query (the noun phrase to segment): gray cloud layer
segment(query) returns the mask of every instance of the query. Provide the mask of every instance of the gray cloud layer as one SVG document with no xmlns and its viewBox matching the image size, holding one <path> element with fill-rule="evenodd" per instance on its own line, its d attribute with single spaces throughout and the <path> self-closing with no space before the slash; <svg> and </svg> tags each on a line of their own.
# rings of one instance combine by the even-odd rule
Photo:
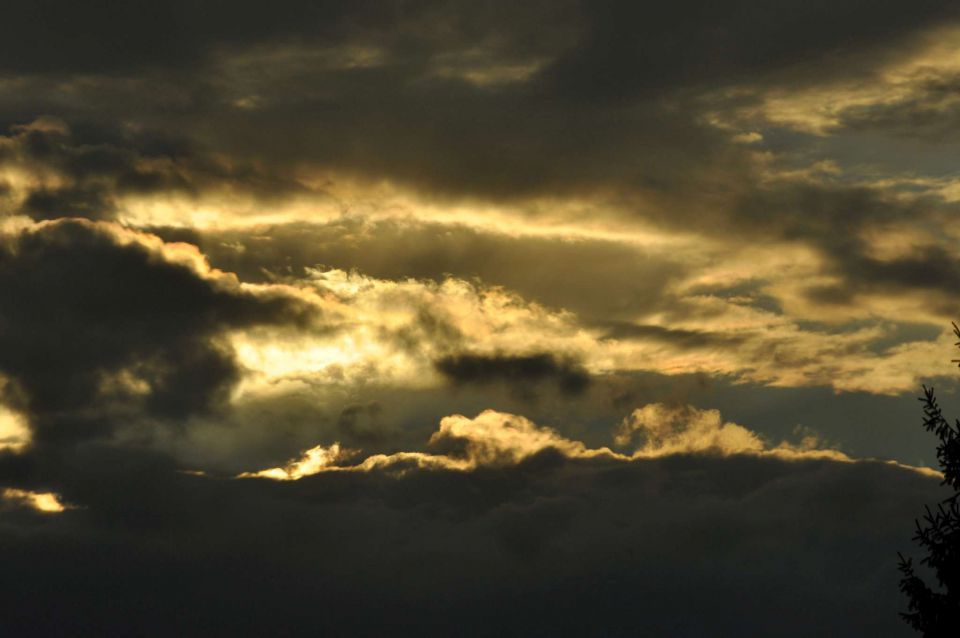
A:
<svg viewBox="0 0 960 638">
<path fill-rule="evenodd" d="M 82 459 L 91 468 L 72 478 L 65 497 L 87 505 L 49 520 L 16 509 L 3 512 L 5 563 L 2 626 L 17 633 L 123 631 L 135 626 L 142 635 L 282 634 L 421 635 L 603 635 L 739 633 L 803 636 L 820 630 L 846 635 L 907 636 L 893 614 L 898 605 L 891 554 L 901 546 L 917 501 L 935 496 L 934 480 L 883 465 L 677 457 L 622 466 L 568 461 L 546 452 L 516 467 L 461 473 L 416 471 L 401 478 L 377 474 L 324 475 L 282 485 L 260 480 L 227 481 L 166 473 L 146 459 L 99 450 Z M 55 607 L 39 606 L 53 586 L 64 601 Z"/>
<path fill-rule="evenodd" d="M 229 346 L 220 338 L 231 328 L 264 324 L 308 324 L 310 310 L 297 299 L 274 294 L 259 296 L 240 288 L 236 280 L 199 271 L 192 263 L 172 260 L 157 241 L 153 246 L 134 235 L 112 227 L 77 221 L 60 221 L 0 238 L 0 288 L 5 294 L 0 316 L 0 370 L 8 379 L 5 399 L 28 415 L 39 439 L 70 437 L 80 428 L 82 438 L 90 435 L 86 430 L 109 428 L 117 417 L 111 409 L 128 409 L 131 402 L 149 415 L 180 418 L 215 408 L 224 402 L 241 375 Z"/>
<path fill-rule="evenodd" d="M 823 458 L 726 454 L 700 447 L 645 460 L 609 452 L 611 425 L 650 403 L 717 405 L 755 427 L 727 429 L 755 452 L 769 441 L 827 439 L 847 452 L 917 463 L 932 458 L 921 432 L 908 432 L 900 393 L 947 370 L 931 363 L 947 320 L 958 316 L 957 179 L 951 171 L 956 69 L 946 44 L 960 24 L 957 3 L 936 0 L 589 2 L 339 1 L 82 3 L 44 0 L 7 6 L 0 27 L 0 561 L 0 628 L 12 635 L 846 635 L 901 636 L 894 552 L 907 548 L 913 515 L 940 495 L 935 479 L 906 467 L 829 453 Z M 438 418 L 491 408 L 521 411 L 557 428 L 535 455 L 460 468 L 419 463 Z M 366 450 L 368 460 L 290 482 L 234 477 L 334 443 Z M 13 426 L 27 432 L 20 447 L 5 444 Z"/>
</svg>

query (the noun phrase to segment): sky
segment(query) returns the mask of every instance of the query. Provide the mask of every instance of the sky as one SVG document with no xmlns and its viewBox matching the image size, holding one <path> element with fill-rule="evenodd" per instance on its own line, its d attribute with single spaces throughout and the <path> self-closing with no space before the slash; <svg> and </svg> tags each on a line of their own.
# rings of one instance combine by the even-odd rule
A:
<svg viewBox="0 0 960 638">
<path fill-rule="evenodd" d="M 960 320 L 960 127 L 960 5 L 942 0 L 525 1 L 395 0 L 34 2 L 7 5 L 0 26 L 0 562 L 0 627 L 12 635 L 349 636 L 906 636 L 895 553 L 912 551 L 913 519 L 945 493 L 916 396 L 932 384 L 947 412 L 960 411 L 952 320 Z"/>
</svg>

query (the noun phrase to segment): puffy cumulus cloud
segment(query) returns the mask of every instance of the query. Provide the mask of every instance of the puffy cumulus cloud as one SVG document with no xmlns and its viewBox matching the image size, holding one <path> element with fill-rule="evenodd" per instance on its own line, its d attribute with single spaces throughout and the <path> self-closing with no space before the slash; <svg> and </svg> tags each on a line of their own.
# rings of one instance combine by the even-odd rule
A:
<svg viewBox="0 0 960 638">
<path fill-rule="evenodd" d="M 614 441 L 619 447 L 628 447 L 640 434 L 641 444 L 630 453 L 617 453 L 606 447 L 591 449 L 582 442 L 564 437 L 552 428 L 537 425 L 525 417 L 485 409 L 473 419 L 460 415 L 445 416 L 427 443 L 433 452 L 403 452 L 371 455 L 357 462 L 350 462 L 360 452 L 343 450 L 339 443 L 311 448 L 300 457 L 280 467 L 239 474 L 241 478 L 257 477 L 279 480 L 296 480 L 317 473 L 335 471 L 366 471 L 392 469 L 403 473 L 411 468 L 442 470 L 471 471 L 481 468 L 514 465 L 548 451 L 568 459 L 603 459 L 622 462 L 675 455 L 738 455 L 771 456 L 787 460 L 829 459 L 834 461 L 853 462 L 851 458 L 839 451 L 821 447 L 816 436 L 807 432 L 798 443 L 782 442 L 774 446 L 768 444 L 756 433 L 740 425 L 723 421 L 718 410 L 701 410 L 691 406 L 672 406 L 656 403 L 636 409 L 620 423 L 615 432 Z M 937 472 L 923 468 L 908 468 L 925 474 L 940 476 Z"/>
<path fill-rule="evenodd" d="M 639 437 L 643 444 L 634 451 L 634 457 L 655 457 L 676 454 L 717 454 L 721 455 L 744 454 L 762 455 L 768 454 L 782 458 L 827 458 L 837 461 L 851 461 L 849 457 L 840 451 L 821 448 L 815 435 L 808 434 L 797 444 L 782 442 L 775 446 L 769 446 L 758 434 L 743 426 L 723 420 L 718 410 L 701 410 L 691 406 L 670 406 L 655 402 L 635 410 L 620 423 L 615 434 L 615 442 L 621 446 L 626 446 Z"/>
<path fill-rule="evenodd" d="M 328 446 L 317 446 L 308 450 L 298 459 L 293 460 L 281 467 L 239 474 L 240 478 L 265 478 L 279 480 L 295 480 L 326 471 L 362 471 L 387 470 L 403 472 L 413 469 L 471 471 L 479 468 L 515 465 L 547 450 L 569 458 L 619 457 L 607 448 L 595 450 L 589 449 L 581 442 L 567 439 L 551 428 L 540 426 L 521 416 L 486 410 L 473 418 L 457 415 L 444 417 L 440 422 L 438 430 L 431 435 L 427 445 L 438 453 L 416 452 L 404 452 L 371 455 L 356 463 L 349 463 L 350 458 L 357 455 L 357 451 L 347 452 L 338 443 Z"/>
<path fill-rule="evenodd" d="M 722 454 L 745 453 L 755 453 L 763 450 L 765 446 L 757 435 L 740 425 L 723 422 L 719 410 L 699 410 L 690 406 L 671 407 L 663 404 L 649 404 L 632 412 L 618 427 L 615 438 L 618 445 L 625 446 L 639 433 L 644 444 L 637 451 L 640 455 L 651 456 L 684 452 L 717 452 Z"/>
<path fill-rule="evenodd" d="M 37 443 L 63 437 L 69 440 L 111 430 L 118 418 L 135 419 L 140 415 L 175 419 L 212 410 L 223 404 L 242 374 L 227 338 L 228 331 L 264 324 L 307 327 L 320 315 L 306 294 L 282 287 L 246 287 L 231 275 L 211 269 L 194 246 L 163 243 L 159 238 L 107 224 L 74 219 L 21 225 L 0 235 L 0 286 L 5 298 L 0 313 L 0 370 L 5 376 L 4 401 L 28 419 Z"/>
<path fill-rule="evenodd" d="M 430 437 L 430 445 L 453 448 L 462 447 L 462 452 L 471 466 L 506 464 L 514 464 L 546 449 L 555 450 L 570 458 L 586 457 L 598 455 L 612 455 L 608 449 L 589 450 L 581 443 L 564 438 L 552 429 L 538 426 L 524 417 L 487 410 L 472 419 L 459 415 L 449 416 L 441 420 L 439 430 Z"/>
</svg>

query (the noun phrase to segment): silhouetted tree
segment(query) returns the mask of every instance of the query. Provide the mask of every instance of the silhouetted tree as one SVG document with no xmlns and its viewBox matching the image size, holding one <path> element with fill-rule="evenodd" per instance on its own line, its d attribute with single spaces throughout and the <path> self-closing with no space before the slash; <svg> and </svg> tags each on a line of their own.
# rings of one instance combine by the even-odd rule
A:
<svg viewBox="0 0 960 638">
<path fill-rule="evenodd" d="M 960 634 L 960 419 L 951 424 L 944 418 L 932 388 L 923 387 L 924 396 L 920 398 L 924 405 L 924 427 L 938 437 L 937 456 L 944 478 L 942 483 L 952 488 L 955 493 L 937 504 L 936 509 L 927 508 L 922 520 L 917 520 L 914 538 L 927 552 L 920 562 L 933 571 L 939 587 L 933 589 L 916 573 L 911 559 L 900 556 L 900 570 L 903 575 L 899 588 L 909 599 L 909 611 L 901 614 L 906 621 L 926 638 L 957 638 Z M 960 339 L 960 329 L 953 323 L 954 332 Z"/>
</svg>

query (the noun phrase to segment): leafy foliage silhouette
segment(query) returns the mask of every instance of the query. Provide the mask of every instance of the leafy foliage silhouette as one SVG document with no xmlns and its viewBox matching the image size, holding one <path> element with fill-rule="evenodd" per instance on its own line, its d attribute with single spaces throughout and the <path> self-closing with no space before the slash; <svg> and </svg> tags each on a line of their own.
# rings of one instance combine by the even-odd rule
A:
<svg viewBox="0 0 960 638">
<path fill-rule="evenodd" d="M 918 518 L 913 540 L 926 550 L 926 556 L 919 562 L 934 572 L 938 585 L 936 589 L 932 588 L 916 573 L 912 560 L 901 555 L 899 567 L 903 576 L 900 582 L 900 589 L 909 599 L 909 611 L 900 614 L 906 621 L 926 638 L 955 638 L 960 630 L 960 419 L 950 424 L 943 415 L 932 387 L 923 386 L 924 396 L 919 399 L 924 405 L 924 427 L 938 437 L 937 458 L 944 477 L 942 484 L 954 489 L 954 494 L 937 504 L 936 510 L 927 506 L 922 521 Z M 960 339 L 960 328 L 954 323 L 954 333 Z M 960 346 L 960 340 L 954 344 Z"/>
</svg>

